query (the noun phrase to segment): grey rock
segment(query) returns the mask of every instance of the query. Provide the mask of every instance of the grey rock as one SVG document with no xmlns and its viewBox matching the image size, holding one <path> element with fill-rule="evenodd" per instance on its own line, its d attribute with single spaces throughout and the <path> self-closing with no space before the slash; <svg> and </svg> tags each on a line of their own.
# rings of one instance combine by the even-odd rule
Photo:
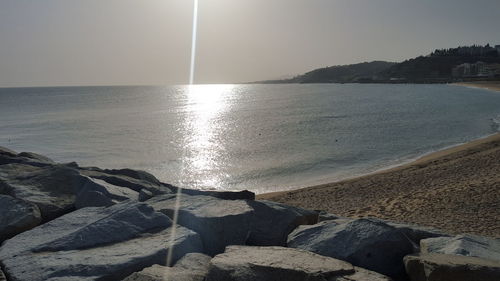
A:
<svg viewBox="0 0 500 281">
<path fill-rule="evenodd" d="M 93 167 L 87 167 L 83 168 L 78 168 L 81 174 L 89 177 L 102 180 L 110 184 L 117 186 L 125 187 L 140 193 L 141 190 L 147 190 L 155 195 L 164 194 L 170 194 L 172 193 L 171 189 L 161 183 L 153 176 L 147 172 L 128 169 L 112 170 L 105 170 Z"/>
<path fill-rule="evenodd" d="M 18 155 L 16 154 L 18 153 L 10 149 L 0 146 L 0 155 L 14 156 Z"/>
<path fill-rule="evenodd" d="M 320 222 L 330 220 L 342 219 L 346 217 L 344 217 L 340 216 L 329 213 L 323 210 L 317 210 L 319 216 L 318 221 Z"/>
<path fill-rule="evenodd" d="M 147 200 L 153 197 L 154 195 L 153 193 L 147 190 L 143 189 L 141 189 L 139 193 L 139 198 L 138 196 L 139 201 L 141 201 L 142 202 Z"/>
<path fill-rule="evenodd" d="M 255 200 L 255 193 L 252 192 L 247 190 L 232 192 L 234 191 L 218 191 L 204 190 L 200 190 L 188 189 L 184 188 L 180 190 L 184 194 L 195 196 L 195 195 L 199 195 L 215 197 L 220 199 L 229 200 Z M 171 189 L 175 192 L 177 192 L 177 187 L 171 187 Z"/>
<path fill-rule="evenodd" d="M 102 171 L 109 174 L 126 176 L 128 177 L 148 182 L 153 184 L 160 185 L 162 183 L 151 174 L 147 172 L 141 170 L 137 170 L 129 169 L 125 168 L 127 169 L 105 169 Z"/>
<path fill-rule="evenodd" d="M 134 273 L 123 280 L 126 281 L 203 281 L 206 275 L 199 274 L 196 272 L 190 272 L 186 270 L 180 270 L 174 267 L 169 267 L 158 265 L 153 265 L 153 266 L 146 268 L 139 272 Z"/>
<path fill-rule="evenodd" d="M 0 165 L 17 163 L 21 164 L 25 164 L 35 166 L 44 166 L 56 164 L 53 160 L 45 156 L 30 152 L 22 152 L 18 154 L 14 151 L 6 148 L 0 147 Z"/>
<path fill-rule="evenodd" d="M 347 261 L 357 266 L 381 273 L 382 274 L 397 278 L 401 278 L 405 275 L 403 261 L 403 256 L 413 253 L 415 249 L 413 243 L 397 229 L 388 225 L 382 221 L 374 219 L 358 219 L 339 224 L 334 221 L 327 221 L 311 226 L 301 226 L 291 233 L 288 238 L 288 247 L 304 249 L 318 254 L 335 258 Z"/>
<path fill-rule="evenodd" d="M 22 152 L 17 155 L 19 157 L 23 157 L 35 160 L 39 162 L 44 162 L 52 164 L 55 164 L 55 162 L 51 159 L 47 157 L 36 153 L 30 152 Z"/>
<path fill-rule="evenodd" d="M 418 255 L 409 255 L 404 258 L 404 261 L 407 273 L 412 281 L 496 281 L 500 280 L 500 262 L 473 257 L 456 255 L 436 254 L 422 254 Z"/>
<path fill-rule="evenodd" d="M 208 272 L 208 270 L 209 264 L 212 258 L 212 257 L 199 253 L 188 253 L 174 265 L 174 267 L 188 270 L 199 271 L 206 273 Z"/>
<path fill-rule="evenodd" d="M 446 237 L 450 235 L 437 229 L 430 227 L 421 226 L 409 224 L 400 223 L 389 221 L 384 221 L 389 225 L 394 227 L 399 230 L 407 237 L 417 246 L 419 245 L 420 240 L 429 238 L 440 237 Z"/>
<path fill-rule="evenodd" d="M 0 245 L 5 240 L 10 238 L 22 232 L 30 229 L 40 224 L 42 219 L 39 208 L 35 205 L 19 199 L 17 199 L 7 195 L 0 195 Z"/>
<path fill-rule="evenodd" d="M 285 280 L 290 281 L 309 280 L 307 281 L 343 280 L 376 281 L 389 280 L 378 274 L 372 273 L 373 279 L 365 279 L 370 275 L 367 271 L 360 269 L 358 271 L 350 264 L 346 262 L 332 258 L 323 256 L 306 251 L 298 249 L 279 247 L 261 247 L 239 246 L 228 246 L 225 253 L 215 256 L 211 261 L 206 281 L 247 281 L 251 280 L 268 281 Z"/>
<path fill-rule="evenodd" d="M 252 221 L 253 210 L 244 200 L 224 200 L 209 196 L 192 196 L 181 194 L 179 201 L 175 195 L 159 195 L 145 202 L 150 205 L 157 211 L 164 213 L 173 219 L 175 210 L 178 208 L 178 214 L 177 223 L 190 229 L 200 234 L 205 249 L 205 253 L 212 256 L 222 252 L 227 245 L 244 245 L 250 232 L 250 225 Z"/>
<path fill-rule="evenodd" d="M 2 270 L 0 270 L 0 281 L 7 281 L 7 280 Z"/>
<path fill-rule="evenodd" d="M 392 279 L 388 277 L 381 274 L 358 267 L 354 267 L 355 271 L 355 273 L 351 275 L 346 275 L 339 278 L 335 279 L 335 281 L 391 281 Z"/>
<path fill-rule="evenodd" d="M 0 194 L 4 194 L 30 202 L 38 206 L 41 212 L 43 220 L 46 221 L 64 214 L 74 209 L 75 194 L 80 191 L 86 179 L 73 169 L 62 165 L 52 165 L 40 167 L 22 164 L 7 164 L 5 165 L 0 165 Z"/>
<path fill-rule="evenodd" d="M 125 279 L 123 281 L 203 281 L 208 272 L 208 268 L 211 257 L 197 253 L 189 253 L 176 263 L 174 267 L 169 267 L 158 265 L 154 265 L 139 272 L 134 273 Z"/>
<path fill-rule="evenodd" d="M 459 235 L 452 237 L 444 237 L 424 239 L 420 241 L 421 250 L 422 254 L 431 253 L 468 256 L 475 257 L 497 261 L 500 261 L 500 240 L 484 237 L 472 235 Z"/>
<path fill-rule="evenodd" d="M 125 200 L 133 200 L 137 201 L 139 198 L 139 193 L 135 191 L 125 187 L 121 187 L 110 184 L 102 180 L 85 177 L 87 178 L 80 191 L 76 196 L 75 203 L 75 208 L 92 207 L 109 206 Z"/>
<path fill-rule="evenodd" d="M 172 263 L 176 261 L 187 253 L 203 251 L 199 235 L 185 228 L 177 226 L 174 233 L 172 223 L 168 217 L 155 211 L 144 203 L 127 201 L 107 208 L 101 207 L 92 207 L 80 209 L 18 235 L 6 241 L 0 249 L 0 258 L 4 270 L 12 280 L 103 280 L 121 280 L 132 273 L 154 264 L 166 264 L 169 248 L 173 247 L 171 259 Z"/>
<path fill-rule="evenodd" d="M 300 225 L 308 225 L 318 223 L 318 214 L 317 212 L 294 207 L 270 201 L 248 201 L 248 204 L 254 209 L 255 213 L 252 220 L 251 231 L 247 243 L 248 245 L 267 246 L 286 246 L 287 237 L 294 229 Z"/>
</svg>

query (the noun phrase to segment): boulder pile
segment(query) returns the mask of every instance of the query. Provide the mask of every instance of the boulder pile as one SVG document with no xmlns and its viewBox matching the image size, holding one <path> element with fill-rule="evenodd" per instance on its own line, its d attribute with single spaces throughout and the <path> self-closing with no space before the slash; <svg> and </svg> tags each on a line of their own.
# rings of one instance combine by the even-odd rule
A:
<svg viewBox="0 0 500 281">
<path fill-rule="evenodd" d="M 357 219 L 345 218 L 323 212 L 302 209 L 274 202 L 257 200 L 252 192 L 223 192 L 183 189 L 161 182 L 147 172 L 125 169 L 102 169 L 94 167 L 80 167 L 75 163 L 57 163 L 44 156 L 33 153 L 18 153 L 0 146 L 0 280 L 58 280 L 119 280 L 136 281 L 169 280 L 183 281 L 310 280 L 326 281 L 431 280 L 500 280 L 500 241 L 484 237 L 466 235 L 452 236 L 435 229 L 368 218 Z"/>
</svg>

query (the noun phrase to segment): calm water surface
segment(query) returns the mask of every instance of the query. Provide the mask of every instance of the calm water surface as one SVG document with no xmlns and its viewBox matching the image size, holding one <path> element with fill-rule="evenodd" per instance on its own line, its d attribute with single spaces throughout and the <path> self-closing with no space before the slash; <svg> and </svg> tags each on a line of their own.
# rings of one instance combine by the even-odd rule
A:
<svg viewBox="0 0 500 281">
<path fill-rule="evenodd" d="M 0 89 L 0 145 L 19 151 L 32 151 L 47 155 L 59 162 L 76 161 L 81 165 L 114 168 L 126 167 L 147 170 L 163 181 L 185 187 L 225 189 L 231 190 L 248 189 L 260 192 L 279 190 L 332 181 L 365 173 L 407 161 L 425 153 L 497 132 L 500 118 L 500 93 L 484 90 L 444 85 L 416 85 L 318 84 L 314 85 L 213 85 L 146 87 L 89 87 Z"/>
</svg>

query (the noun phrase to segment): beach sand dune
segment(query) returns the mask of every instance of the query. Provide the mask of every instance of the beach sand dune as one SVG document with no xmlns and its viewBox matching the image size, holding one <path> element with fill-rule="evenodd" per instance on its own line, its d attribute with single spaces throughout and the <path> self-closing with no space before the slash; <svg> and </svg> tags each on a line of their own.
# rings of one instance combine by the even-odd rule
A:
<svg viewBox="0 0 500 281">
<path fill-rule="evenodd" d="M 470 233 L 500 238 L 500 133 L 490 137 L 431 154 L 412 163 L 381 172 L 352 179 L 292 191 L 262 194 L 257 197 L 306 208 L 324 210 L 337 215 L 353 217 L 366 217 L 370 216 L 404 222 L 436 227 L 452 233 Z"/>
</svg>

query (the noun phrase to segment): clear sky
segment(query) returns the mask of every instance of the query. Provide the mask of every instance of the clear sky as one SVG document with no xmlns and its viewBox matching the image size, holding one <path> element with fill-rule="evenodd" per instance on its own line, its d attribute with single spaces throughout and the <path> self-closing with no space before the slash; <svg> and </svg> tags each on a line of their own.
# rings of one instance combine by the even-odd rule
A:
<svg viewBox="0 0 500 281">
<path fill-rule="evenodd" d="M 430 53 L 434 48 L 446 48 L 469 44 L 500 44 L 500 0 L 231 0 L 200 0 L 195 83 L 233 83 L 277 78 L 302 73 L 319 67 L 376 60 L 400 61 L 409 58 Z M 189 76 L 193 0 L 0 0 L 0 87 L 19 86 L 75 85 L 180 84 L 187 83 Z"/>
</svg>

